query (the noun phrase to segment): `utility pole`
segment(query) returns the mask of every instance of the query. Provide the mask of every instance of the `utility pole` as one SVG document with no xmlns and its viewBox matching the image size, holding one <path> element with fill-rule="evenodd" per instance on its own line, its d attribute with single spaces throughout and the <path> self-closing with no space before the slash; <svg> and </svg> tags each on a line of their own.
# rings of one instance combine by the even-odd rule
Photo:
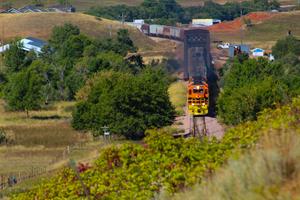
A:
<svg viewBox="0 0 300 200">
<path fill-rule="evenodd" d="M 122 25 L 124 25 L 126 17 L 128 16 L 126 15 L 122 12 L 121 17 L 121 21 Z"/>
<path fill-rule="evenodd" d="M 111 39 L 112 36 L 112 25 L 110 25 L 112 24 L 108 25 L 109 35 Z"/>
</svg>

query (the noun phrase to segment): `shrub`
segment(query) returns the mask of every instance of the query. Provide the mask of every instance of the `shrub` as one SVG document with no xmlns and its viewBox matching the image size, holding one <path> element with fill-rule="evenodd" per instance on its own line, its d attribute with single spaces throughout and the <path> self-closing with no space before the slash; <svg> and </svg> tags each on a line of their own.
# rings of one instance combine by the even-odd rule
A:
<svg viewBox="0 0 300 200">
<path fill-rule="evenodd" d="M 174 116 L 174 109 L 170 102 L 167 90 L 168 86 L 167 76 L 160 70 L 145 69 L 142 73 L 136 76 L 128 73 L 114 72 L 113 71 L 101 72 L 88 82 L 84 88 L 78 94 L 80 102 L 77 104 L 73 114 L 73 127 L 80 130 L 92 130 L 96 135 L 103 132 L 101 127 L 108 126 L 111 132 L 123 135 L 129 138 L 137 138 L 142 137 L 146 129 L 154 127 L 162 127 L 172 123 Z"/>
<path fill-rule="evenodd" d="M 3 129 L 0 129 L 0 144 L 5 143 L 7 139 L 6 136 L 6 134 Z"/>
<path fill-rule="evenodd" d="M 146 138 L 142 144 L 127 144 L 116 146 L 112 146 L 102 151 L 93 166 L 80 174 L 90 193 L 91 199 L 151 199 L 163 189 L 169 194 L 173 194 L 197 183 L 207 184 L 205 180 L 229 158 L 238 158 L 244 151 L 261 147 L 257 143 L 262 135 L 271 130 L 276 131 L 286 127 L 292 130 L 300 130 L 300 100 L 296 99 L 291 105 L 273 111 L 269 110 L 264 111 L 257 122 L 249 122 L 229 130 L 221 141 L 205 138 L 202 142 L 198 138 L 174 139 L 168 130 L 154 130 L 146 132 Z M 292 137 L 287 140 L 283 136 L 271 144 L 277 144 L 281 153 L 287 153 L 278 160 L 273 156 L 265 158 L 270 154 L 259 154 L 249 159 L 242 159 L 238 165 L 231 161 L 231 173 L 224 179 L 220 179 L 221 185 L 215 185 L 214 189 L 219 188 L 230 195 L 241 188 L 247 188 L 247 178 L 249 173 L 260 187 L 256 188 L 256 184 L 252 184 L 254 192 L 269 191 L 277 179 L 278 175 L 285 178 L 291 176 L 288 166 L 296 166 L 288 161 L 297 161 L 299 154 L 297 149 L 298 141 L 294 141 Z M 51 179 L 41 184 L 28 192 L 16 195 L 11 199 L 50 199 L 54 198 L 67 199 L 84 199 L 84 192 L 74 172 L 70 169 L 65 169 Z M 254 176 L 260 170 L 268 175 L 263 182 L 259 182 L 265 176 Z M 280 171 L 275 168 L 268 169 L 269 163 L 278 164 Z M 215 190 L 210 190 L 212 196 L 223 195 Z M 293 145 L 281 145 L 286 141 L 292 141 Z M 265 136 L 265 138 L 276 138 L 275 134 Z M 265 182 L 268 188 L 262 188 Z M 243 189 L 239 194 L 246 194 Z M 206 195 L 204 199 L 212 199 Z M 198 199 L 203 196 L 197 195 Z"/>
</svg>

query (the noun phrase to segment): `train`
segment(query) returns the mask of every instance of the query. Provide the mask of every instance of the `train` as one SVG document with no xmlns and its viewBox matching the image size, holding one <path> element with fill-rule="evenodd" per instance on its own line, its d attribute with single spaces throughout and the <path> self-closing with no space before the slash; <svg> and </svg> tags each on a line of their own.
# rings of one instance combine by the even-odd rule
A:
<svg viewBox="0 0 300 200">
<path fill-rule="evenodd" d="M 208 85 L 206 81 L 189 81 L 188 86 L 188 92 L 187 96 L 188 110 L 190 115 L 195 116 L 204 116 L 208 114 L 209 106 L 209 89 Z"/>
<path fill-rule="evenodd" d="M 152 25 L 147 24 L 143 24 L 140 29 L 144 34 L 149 36 L 156 37 L 166 38 L 181 41 L 185 43 L 184 52 L 186 61 L 184 65 L 185 69 L 185 77 L 188 77 L 187 102 L 189 114 L 193 116 L 204 116 L 208 114 L 209 108 L 209 87 L 207 83 L 207 69 L 211 67 L 210 44 L 210 40 L 209 31 L 202 28 L 184 28 L 161 25 L 152 24 Z"/>
<path fill-rule="evenodd" d="M 150 24 L 152 25 L 147 24 L 143 24 L 141 27 L 141 31 L 146 35 L 150 36 L 167 38 L 171 39 L 178 40 L 182 41 L 184 37 L 184 29 L 177 27 L 175 27 L 163 25 Z"/>
</svg>

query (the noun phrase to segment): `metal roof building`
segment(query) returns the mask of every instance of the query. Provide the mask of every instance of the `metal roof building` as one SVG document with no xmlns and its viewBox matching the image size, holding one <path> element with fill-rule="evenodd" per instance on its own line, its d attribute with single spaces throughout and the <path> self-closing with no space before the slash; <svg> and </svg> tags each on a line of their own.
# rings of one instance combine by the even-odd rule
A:
<svg viewBox="0 0 300 200">
<path fill-rule="evenodd" d="M 48 43 L 44 41 L 36 38 L 30 37 L 26 37 L 28 38 L 25 38 L 20 41 L 23 45 L 23 49 L 26 51 L 30 51 L 32 50 L 36 52 L 37 54 L 42 52 L 42 48 Z"/>
<path fill-rule="evenodd" d="M 249 45 L 241 44 L 237 45 L 230 45 L 229 48 L 229 57 L 233 58 L 235 55 L 235 51 L 238 47 L 242 53 L 245 53 L 249 55 L 250 53 L 250 49 Z"/>
<path fill-rule="evenodd" d="M 37 54 L 41 53 L 42 52 L 42 48 L 46 45 L 47 45 L 47 42 L 44 41 L 36 38 L 30 37 L 28 37 L 21 40 L 20 43 L 22 43 L 22 49 L 26 51 L 30 51 L 32 50 Z M 6 45 L 0 47 L 0 53 L 2 53 L 9 49 L 10 48 L 10 44 L 6 44 Z"/>
</svg>

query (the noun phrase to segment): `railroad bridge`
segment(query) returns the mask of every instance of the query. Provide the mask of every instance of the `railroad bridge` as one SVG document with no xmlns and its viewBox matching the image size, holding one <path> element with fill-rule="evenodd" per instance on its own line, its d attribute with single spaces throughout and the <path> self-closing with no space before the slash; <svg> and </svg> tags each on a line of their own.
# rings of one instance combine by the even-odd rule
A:
<svg viewBox="0 0 300 200">
<path fill-rule="evenodd" d="M 187 80 L 191 78 L 201 80 L 207 80 L 212 68 L 211 63 L 212 61 L 210 53 L 210 35 L 209 31 L 203 28 L 185 28 L 175 27 L 160 25 L 153 25 L 143 24 L 141 28 L 140 28 L 143 33 L 147 35 L 156 37 L 165 38 L 178 41 L 183 42 L 183 63 L 184 79 Z"/>
<path fill-rule="evenodd" d="M 184 29 L 183 34 L 182 41 L 184 45 L 184 79 L 187 80 L 191 78 L 198 80 L 206 80 L 208 74 L 211 70 L 212 67 L 211 64 L 212 63 L 210 51 L 210 36 L 208 30 L 200 29 Z"/>
</svg>

